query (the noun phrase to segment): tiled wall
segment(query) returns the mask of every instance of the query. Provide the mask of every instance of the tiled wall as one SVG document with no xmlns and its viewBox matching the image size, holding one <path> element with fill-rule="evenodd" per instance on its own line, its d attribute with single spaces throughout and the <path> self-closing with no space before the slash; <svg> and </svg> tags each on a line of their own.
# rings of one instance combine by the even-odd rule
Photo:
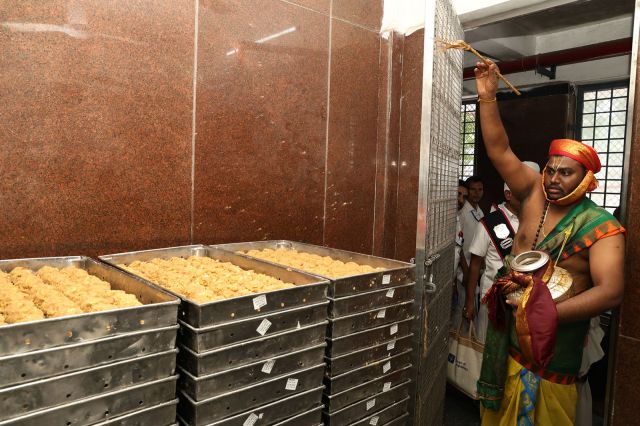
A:
<svg viewBox="0 0 640 426">
<path fill-rule="evenodd" d="M 410 105 L 421 92 L 422 35 L 379 37 L 383 0 L 132 0 L 125 3 L 90 0 L 43 0 L 36 2 L 0 1 L 0 225 L 0 258 L 103 253 L 193 243 L 208 243 L 285 238 L 407 259 L 413 256 L 415 241 L 415 194 L 411 193 L 417 183 L 417 153 L 412 157 L 419 140 L 419 112 Z M 404 79 L 409 61 L 412 77 Z"/>
</svg>

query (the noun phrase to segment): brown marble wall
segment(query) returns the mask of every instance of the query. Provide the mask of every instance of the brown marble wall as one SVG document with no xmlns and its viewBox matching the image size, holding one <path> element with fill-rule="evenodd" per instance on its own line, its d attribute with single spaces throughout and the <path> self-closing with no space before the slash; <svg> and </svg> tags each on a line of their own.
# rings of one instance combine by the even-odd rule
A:
<svg viewBox="0 0 640 426">
<path fill-rule="evenodd" d="M 629 171 L 628 194 L 624 224 L 627 230 L 626 247 L 625 282 L 625 293 L 619 317 L 616 355 L 613 371 L 613 391 L 609 399 L 613 401 L 610 407 L 609 424 L 614 425 L 627 425 L 636 424 L 638 416 L 636 406 L 637 392 L 640 387 L 640 370 L 638 366 L 640 362 L 640 316 L 636 313 L 640 304 L 640 288 L 637 284 L 637 280 L 640 275 L 640 265 L 637 260 L 640 253 L 640 146 L 638 139 L 640 128 L 640 87 L 637 83 L 640 69 L 636 72 L 636 87 L 634 113 L 634 118 L 632 123 L 631 152 L 629 160 Z"/>
<path fill-rule="evenodd" d="M 77 254 L 189 243 L 192 85 L 194 25 L 194 0 L 132 0 L 124 7 L 97 0 L 42 0 L 35 2 L 0 0 L 0 142 L 0 258 Z"/>
<path fill-rule="evenodd" d="M 413 153 L 419 142 L 419 107 L 422 36 L 380 38 L 379 33 L 383 0 L 132 0 L 126 4 L 89 0 L 44 0 L 36 3 L 0 0 L 0 139 L 4 153 L 0 158 L 0 258 L 101 253 L 184 244 L 286 238 L 394 257 L 410 258 L 415 246 L 415 190 L 417 171 Z"/>
</svg>

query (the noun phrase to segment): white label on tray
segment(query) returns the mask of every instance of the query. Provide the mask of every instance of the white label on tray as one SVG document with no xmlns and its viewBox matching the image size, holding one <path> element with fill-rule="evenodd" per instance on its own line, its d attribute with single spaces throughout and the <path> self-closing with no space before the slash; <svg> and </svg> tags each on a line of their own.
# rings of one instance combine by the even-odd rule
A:
<svg viewBox="0 0 640 426">
<path fill-rule="evenodd" d="M 287 390 L 295 391 L 297 387 L 298 381 L 298 379 L 292 378 L 288 378 L 287 381 L 285 388 Z"/>
<path fill-rule="evenodd" d="M 393 288 L 392 288 L 387 291 L 386 296 L 388 298 L 393 298 L 395 293 L 395 289 Z"/>
<path fill-rule="evenodd" d="M 393 335 L 397 333 L 398 331 L 398 324 L 392 324 L 390 328 L 390 335 Z"/>
<path fill-rule="evenodd" d="M 392 383 L 390 382 L 385 382 L 383 385 L 383 392 L 389 391 L 391 388 Z"/>
<path fill-rule="evenodd" d="M 263 365 L 261 370 L 263 373 L 270 374 L 274 366 L 276 361 L 274 360 L 267 360 Z"/>
<path fill-rule="evenodd" d="M 384 319 L 386 315 L 386 309 L 382 309 L 377 313 L 376 318 L 380 319 Z"/>
<path fill-rule="evenodd" d="M 382 284 L 385 285 L 389 284 L 391 281 L 391 275 L 389 274 L 384 274 L 382 278 Z"/>
<path fill-rule="evenodd" d="M 300 321 L 297 321 L 297 327 L 295 328 L 300 329 L 301 327 Z"/>
<path fill-rule="evenodd" d="M 253 298 L 253 306 L 256 311 L 263 307 L 267 305 L 267 300 L 266 295 L 263 294 Z"/>
<path fill-rule="evenodd" d="M 391 368 L 391 365 L 390 360 L 383 365 L 383 374 L 388 372 Z"/>
<path fill-rule="evenodd" d="M 265 318 L 260 324 L 256 331 L 261 335 L 264 336 L 270 327 L 272 323 L 267 319 Z"/>
<path fill-rule="evenodd" d="M 366 409 L 367 411 L 374 407 L 375 405 L 375 399 L 371 399 L 373 400 L 367 401 L 366 405 Z"/>
<path fill-rule="evenodd" d="M 259 418 L 259 416 L 254 413 L 251 413 L 248 418 L 244 421 L 243 426 L 251 426 L 255 425 L 255 424 Z"/>
<path fill-rule="evenodd" d="M 379 416 L 375 416 L 371 418 L 369 422 L 369 425 L 376 426 L 378 424 L 379 420 Z"/>
<path fill-rule="evenodd" d="M 395 348 L 396 340 L 394 340 L 390 342 L 387 345 L 387 350 L 389 351 L 394 349 Z"/>
</svg>

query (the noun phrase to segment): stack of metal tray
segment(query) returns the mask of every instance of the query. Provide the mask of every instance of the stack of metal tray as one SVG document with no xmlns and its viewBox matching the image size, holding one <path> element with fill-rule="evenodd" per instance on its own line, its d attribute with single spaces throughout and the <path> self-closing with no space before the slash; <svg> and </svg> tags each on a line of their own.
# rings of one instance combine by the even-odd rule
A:
<svg viewBox="0 0 640 426">
<path fill-rule="evenodd" d="M 326 362 L 323 421 L 327 426 L 360 424 L 362 418 L 375 418 L 373 425 L 397 421 L 402 424 L 407 408 L 406 399 L 410 378 L 412 347 L 412 326 L 414 302 L 415 268 L 412 264 L 361 254 L 302 243 L 281 240 L 226 244 L 213 246 L 234 253 L 266 249 L 290 249 L 332 258 L 341 261 L 367 265 L 381 269 L 380 271 L 334 279 L 326 278 L 329 282 L 328 292 L 330 301 L 328 314 Z M 242 254 L 250 260 L 254 257 Z"/>
<path fill-rule="evenodd" d="M 288 426 L 321 424 L 327 308 L 327 280 L 318 277 L 249 258 L 208 246 L 193 245 L 102 256 L 101 260 L 112 265 L 126 265 L 134 261 L 148 261 L 155 258 L 168 259 L 174 257 L 204 256 L 277 278 L 295 285 L 291 288 L 199 304 L 181 296 L 178 367 L 180 377 L 178 383 L 178 419 L 180 424 L 192 426 L 211 425 L 223 426 L 264 424 Z"/>
<path fill-rule="evenodd" d="M 87 257 L 75 256 L 8 260 L 0 260 L 0 270 L 7 272 L 18 266 L 36 271 L 45 265 L 60 268 L 71 266 L 86 270 L 90 274 L 110 283 L 112 288 L 134 294 L 143 305 L 134 307 L 74 315 L 0 326 L 0 425 L 26 426 L 47 424 L 56 425 L 112 425 L 167 426 L 175 423 L 177 402 L 175 395 L 177 378 L 175 374 L 176 358 L 177 315 L 179 299 L 115 268 Z"/>
</svg>

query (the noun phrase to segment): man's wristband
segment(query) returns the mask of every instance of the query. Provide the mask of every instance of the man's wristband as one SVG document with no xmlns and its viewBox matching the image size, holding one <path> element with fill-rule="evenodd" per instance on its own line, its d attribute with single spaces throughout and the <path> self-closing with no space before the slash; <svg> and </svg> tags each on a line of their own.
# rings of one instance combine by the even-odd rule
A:
<svg viewBox="0 0 640 426">
<path fill-rule="evenodd" d="M 498 98 L 494 97 L 491 99 L 484 99 L 480 97 L 477 98 L 479 99 L 477 99 L 479 103 L 492 103 L 497 101 L 497 99 Z"/>
</svg>

